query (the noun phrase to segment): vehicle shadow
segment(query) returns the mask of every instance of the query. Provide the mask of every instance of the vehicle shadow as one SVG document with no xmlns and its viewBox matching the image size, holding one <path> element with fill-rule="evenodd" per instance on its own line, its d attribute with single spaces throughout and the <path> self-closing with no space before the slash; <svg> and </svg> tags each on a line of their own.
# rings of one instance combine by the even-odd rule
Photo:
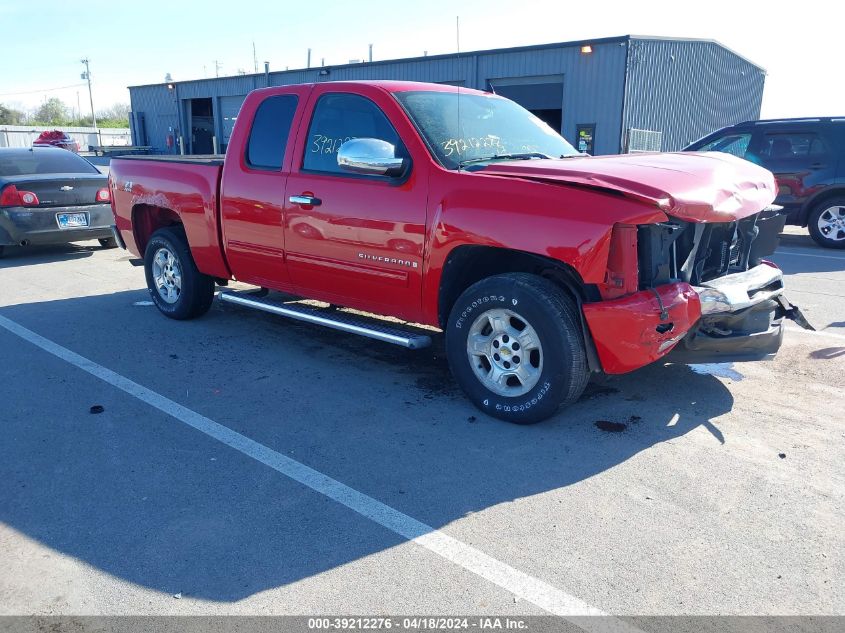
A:
<svg viewBox="0 0 845 633">
<path fill-rule="evenodd" d="M 592 384 L 579 402 L 543 424 L 521 428 L 486 417 L 468 404 L 450 378 L 439 335 L 430 349 L 415 352 L 218 303 L 206 317 L 192 322 L 173 322 L 135 303 L 147 293 L 141 290 L 2 308 L 0 314 L 269 447 L 325 473 L 436 528 L 500 505 L 563 489 L 616 468 L 641 453 L 704 426 L 714 437 L 714 448 L 727 441 L 712 420 L 733 408 L 731 392 L 713 376 L 695 374 L 685 366 L 657 364 L 633 374 Z M 8 386 L 0 422 L 0 520 L 20 533 L 119 578 L 161 592 L 227 602 L 313 576 L 398 545 L 402 539 L 69 365 L 0 328 L 0 343 L 11 362 L 0 364 L 0 384 Z M 85 320 L 85 331 L 56 326 Z M 93 403 L 106 409 L 96 416 L 88 411 Z M 92 344 L 89 332 L 112 345 Z M 578 518 L 589 531 L 589 514 Z"/>
<path fill-rule="evenodd" d="M 813 351 L 808 354 L 808 357 L 815 359 L 826 360 L 837 358 L 845 355 L 845 347 L 831 347 Z"/>
<path fill-rule="evenodd" d="M 83 243 L 68 243 L 52 245 L 35 245 L 23 247 L 17 246 L 10 246 L 4 247 L 4 252 L 0 260 L 0 269 L 5 268 L 35 265 L 53 262 L 58 262 L 89 257 L 95 252 L 104 249 L 95 242 L 85 242 Z"/>
<path fill-rule="evenodd" d="M 790 247 L 802 247 L 816 249 L 823 252 L 826 250 L 818 245 L 810 236 L 808 231 L 805 229 L 798 231 L 796 227 L 789 227 L 788 231 L 779 234 L 779 245 Z"/>
</svg>

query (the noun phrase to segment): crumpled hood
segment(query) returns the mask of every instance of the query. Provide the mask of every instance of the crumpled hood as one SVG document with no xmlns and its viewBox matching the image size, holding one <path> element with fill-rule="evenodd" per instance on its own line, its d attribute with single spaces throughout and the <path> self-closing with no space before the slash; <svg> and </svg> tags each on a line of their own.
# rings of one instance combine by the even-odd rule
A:
<svg viewBox="0 0 845 633">
<path fill-rule="evenodd" d="M 493 163 L 474 173 L 479 174 L 521 178 L 543 182 L 569 184 L 619 192 L 628 197 L 656 206 L 668 215 L 692 222 L 725 222 L 743 218 L 758 212 L 771 204 L 777 195 L 777 188 L 773 175 L 766 169 L 732 155 L 716 152 L 679 152 L 557 159 L 545 160 L 516 160 Z"/>
</svg>

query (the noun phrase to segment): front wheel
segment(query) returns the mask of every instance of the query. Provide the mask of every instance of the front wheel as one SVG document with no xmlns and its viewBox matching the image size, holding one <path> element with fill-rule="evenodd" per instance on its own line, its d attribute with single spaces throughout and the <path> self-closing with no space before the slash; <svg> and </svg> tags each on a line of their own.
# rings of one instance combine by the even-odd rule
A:
<svg viewBox="0 0 845 633">
<path fill-rule="evenodd" d="M 157 230 L 150 239 L 146 247 L 144 261 L 147 284 L 153 301 L 160 311 L 167 317 L 180 320 L 195 318 L 207 312 L 211 305 L 214 295 L 214 279 L 198 271 L 194 262 L 184 233 L 181 227 L 169 227 Z"/>
<path fill-rule="evenodd" d="M 481 410 L 495 417 L 518 424 L 536 423 L 553 415 L 561 404 L 571 404 L 584 392 L 589 376 L 586 355 L 575 304 L 559 287 L 544 278 L 524 273 L 511 273 L 490 277 L 474 284 L 459 297 L 452 309 L 446 331 L 447 355 L 452 374 L 472 402 Z"/>
<path fill-rule="evenodd" d="M 838 197 L 824 201 L 816 206 L 811 212 L 808 218 L 808 229 L 813 240 L 822 247 L 841 249 L 845 248 L 845 197 Z"/>
</svg>

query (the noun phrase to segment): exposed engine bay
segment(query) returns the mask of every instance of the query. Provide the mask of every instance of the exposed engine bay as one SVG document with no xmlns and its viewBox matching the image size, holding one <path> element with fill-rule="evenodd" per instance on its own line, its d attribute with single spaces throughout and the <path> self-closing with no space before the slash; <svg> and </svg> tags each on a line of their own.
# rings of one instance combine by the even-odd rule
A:
<svg viewBox="0 0 845 633">
<path fill-rule="evenodd" d="M 764 257 L 772 254 L 777 247 L 779 234 L 785 225 L 786 216 L 781 214 L 779 208 L 770 208 L 740 220 L 723 223 L 708 223 L 688 222 L 671 218 L 668 222 L 638 226 L 637 234 L 640 280 L 640 288 L 644 289 L 673 281 L 684 281 L 694 286 L 729 274 L 746 271 L 760 264 Z"/>
</svg>

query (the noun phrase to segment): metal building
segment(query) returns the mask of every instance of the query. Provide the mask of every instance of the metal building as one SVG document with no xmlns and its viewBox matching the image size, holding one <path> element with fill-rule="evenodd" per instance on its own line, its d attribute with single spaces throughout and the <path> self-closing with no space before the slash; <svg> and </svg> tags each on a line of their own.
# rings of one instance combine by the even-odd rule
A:
<svg viewBox="0 0 845 633">
<path fill-rule="evenodd" d="M 593 155 L 638 151 L 674 151 L 720 127 L 759 117 L 766 71 L 715 41 L 637 36 L 621 37 L 341 65 L 130 87 L 132 142 L 165 153 L 209 153 L 225 151 L 237 114 L 246 94 L 256 88 L 301 83 L 345 80 L 394 79 L 446 83 L 496 92 L 518 102 L 557 129 L 572 143 Z"/>
</svg>

